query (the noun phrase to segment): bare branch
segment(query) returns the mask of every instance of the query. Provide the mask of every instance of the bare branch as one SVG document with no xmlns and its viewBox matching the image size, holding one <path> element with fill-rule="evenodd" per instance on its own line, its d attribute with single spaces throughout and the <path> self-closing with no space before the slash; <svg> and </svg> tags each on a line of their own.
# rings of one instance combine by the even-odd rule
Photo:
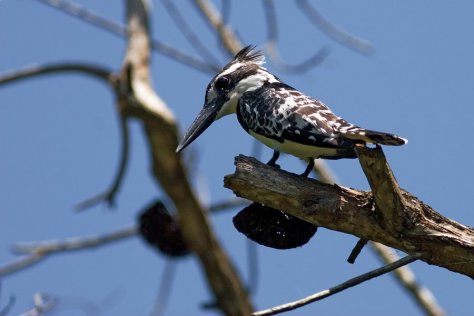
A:
<svg viewBox="0 0 474 316">
<path fill-rule="evenodd" d="M 175 261 L 167 260 L 166 259 L 161 278 L 160 285 L 158 292 L 151 315 L 156 316 L 164 315 L 164 311 L 169 298 L 171 293 L 171 287 L 173 283 L 173 280 L 175 276 L 177 267 Z"/>
<path fill-rule="evenodd" d="M 194 32 L 187 22 L 185 18 L 181 14 L 175 5 L 173 0 L 161 0 L 162 4 L 168 12 L 168 13 L 172 18 L 172 20 L 191 45 L 192 45 L 198 54 L 205 60 L 209 61 L 213 64 L 218 65 L 220 61 L 218 61 L 207 47 Z"/>
<path fill-rule="evenodd" d="M 114 242 L 122 240 L 137 234 L 137 229 L 135 225 L 123 228 L 121 228 L 113 232 L 101 235 L 96 235 L 81 237 L 77 237 L 60 240 L 56 240 L 40 242 L 34 242 L 20 243 L 13 245 L 13 251 L 17 253 L 26 254 L 28 255 L 26 256 L 0 267 L 0 277 L 6 276 L 18 271 L 26 268 L 44 259 L 50 255 L 69 251 L 73 251 L 85 249 L 102 246 Z"/>
<path fill-rule="evenodd" d="M 278 37 L 278 27 L 276 13 L 273 0 L 263 0 L 264 12 L 267 24 L 267 40 L 265 44 L 267 54 L 274 65 L 283 71 L 296 74 L 308 71 L 322 63 L 322 62 L 327 56 L 329 52 L 327 48 L 323 48 L 317 51 L 314 55 L 299 63 L 294 65 L 287 64 L 281 57 L 277 47 Z"/>
<path fill-rule="evenodd" d="M 209 210 L 211 213 L 215 213 L 220 212 L 227 209 L 246 206 L 251 203 L 248 200 L 240 198 L 232 198 L 230 199 L 219 202 L 217 202 L 209 206 Z"/>
<path fill-rule="evenodd" d="M 234 55 L 242 48 L 242 45 L 238 39 L 234 32 L 230 27 L 225 24 L 216 8 L 214 7 L 213 3 L 207 0 L 194 0 L 194 3 L 197 7 L 205 19 L 219 35 L 220 40 L 224 46 L 227 52 Z"/>
<path fill-rule="evenodd" d="M 75 207 L 77 211 L 81 211 L 91 207 L 97 204 L 102 202 L 106 202 L 109 207 L 115 206 L 115 199 L 118 192 L 122 183 L 128 162 L 129 150 L 129 131 L 126 118 L 122 115 L 120 115 L 121 147 L 120 158 L 120 162 L 118 167 L 114 178 L 111 185 L 108 189 L 101 193 L 97 195 L 78 203 Z"/>
<path fill-rule="evenodd" d="M 61 252 L 80 250 L 87 248 L 92 248 L 101 246 L 128 238 L 137 234 L 138 231 L 136 225 L 130 225 L 116 230 L 112 232 L 100 235 L 95 235 L 80 237 L 74 237 L 65 239 L 40 242 L 24 242 L 13 244 L 13 252 L 21 254 L 37 254 L 46 255 L 54 253 Z"/>
<path fill-rule="evenodd" d="M 123 25 L 107 19 L 96 14 L 74 3 L 62 0 L 36 0 L 42 3 L 52 7 L 92 25 L 121 37 L 126 37 L 128 32 L 127 27 Z M 173 47 L 156 40 L 152 41 L 152 49 L 157 52 L 171 59 L 184 64 L 202 72 L 209 73 L 213 73 L 220 70 L 219 66 L 200 61 L 194 57 L 179 50 Z"/>
<path fill-rule="evenodd" d="M 406 191 L 401 190 L 404 202 L 402 210 L 386 210 L 383 204 L 378 202 L 383 190 L 372 193 L 333 185 L 327 185 L 313 179 L 304 178 L 263 164 L 251 158 L 240 156 L 236 160 L 237 172 L 224 178 L 224 185 L 233 190 L 235 194 L 276 209 L 283 210 L 289 214 L 318 226 L 351 234 L 361 238 L 376 241 L 408 253 L 419 252 L 423 255 L 421 259 L 427 263 L 437 265 L 474 278 L 474 229 L 451 220 L 437 213 L 431 208 Z M 368 161 L 375 174 L 382 172 L 378 165 L 386 163 L 380 148 L 358 150 L 359 156 Z M 399 217 L 402 217 L 404 224 L 400 226 L 401 221 Z M 400 211 L 399 216 L 393 214 Z"/>
<path fill-rule="evenodd" d="M 303 14 L 307 16 L 307 18 L 323 32 L 328 36 L 343 45 L 361 54 L 366 55 L 371 55 L 374 50 L 373 46 L 367 41 L 363 39 L 354 37 L 345 31 L 330 22 L 322 15 L 306 0 L 297 0 L 296 3 L 300 9 Z"/>
<path fill-rule="evenodd" d="M 20 80 L 32 78 L 43 75 L 61 73 L 76 72 L 92 76 L 111 84 L 113 83 L 113 76 L 112 71 L 104 67 L 86 63 L 52 63 L 50 64 L 29 66 L 22 69 L 11 71 L 0 75 L 0 85 L 12 83 Z"/>
<path fill-rule="evenodd" d="M 318 176 L 319 181 L 320 181 L 327 184 L 336 184 L 338 181 L 337 177 L 334 174 L 328 165 L 321 159 L 315 159 L 314 170 Z"/>
<path fill-rule="evenodd" d="M 64 252 L 73 251 L 103 246 L 137 235 L 138 229 L 136 225 L 131 224 L 106 234 L 68 238 L 67 239 L 33 242 L 25 242 L 14 244 L 12 247 L 14 252 L 20 254 L 27 254 L 25 256 L 15 260 L 0 267 L 0 278 L 4 277 L 29 267 L 41 261 L 50 255 Z M 227 208 L 241 206 L 246 200 L 238 198 L 214 204 L 209 207 L 210 210 L 218 211 Z"/>
<path fill-rule="evenodd" d="M 412 254 L 414 255 L 409 255 L 385 266 L 371 271 L 346 281 L 340 284 L 330 288 L 296 301 L 274 307 L 269 309 L 256 312 L 251 315 L 255 316 L 262 316 L 273 315 L 288 311 L 293 310 L 314 302 L 328 297 L 369 280 L 387 273 L 417 260 L 421 258 L 421 254 Z"/>
<path fill-rule="evenodd" d="M 427 288 L 416 282 L 415 274 L 410 268 L 409 266 L 403 266 L 393 271 L 393 275 L 397 281 L 415 301 L 422 310 L 429 316 L 444 316 L 445 313 L 438 303 L 432 292 Z M 388 248 L 382 244 L 374 242 L 371 242 L 370 244 L 375 253 L 381 260 L 387 264 L 394 262 L 400 258 Z M 320 159 L 315 159 L 315 168 L 316 172 L 319 176 L 319 180 L 324 183 L 333 184 L 337 182 L 334 174 L 324 163 L 324 161 Z"/>
<path fill-rule="evenodd" d="M 403 267 L 393 271 L 393 275 L 404 288 L 409 292 L 420 308 L 424 311 L 426 315 L 433 316 L 442 316 L 447 315 L 439 305 L 436 299 L 429 289 L 426 288 L 418 283 L 414 274 L 408 266 Z M 383 261 L 386 264 L 390 264 L 400 259 L 395 253 L 391 253 L 389 248 L 379 243 L 371 242 L 371 246 Z"/>
<path fill-rule="evenodd" d="M 10 295 L 8 302 L 4 307 L 0 309 L 0 316 L 4 316 L 8 315 L 10 311 L 14 305 L 16 300 L 15 297 L 16 296 Z M 0 297 L 1 299 L 1 294 L 2 284 L 0 281 Z"/>
<path fill-rule="evenodd" d="M 363 248 L 364 248 L 368 241 L 367 239 L 360 238 L 356 245 L 351 252 L 347 260 L 347 262 L 353 264 Z"/>
<path fill-rule="evenodd" d="M 129 106 L 139 109 L 142 113 L 135 111 L 136 117 L 142 120 L 149 145 L 154 176 L 163 189 L 173 202 L 177 210 L 179 222 L 186 242 L 197 256 L 213 292 L 218 306 L 225 314 L 232 315 L 250 314 L 253 308 L 243 285 L 228 257 L 220 245 L 212 230 L 204 209 L 200 203 L 188 180 L 181 156 L 175 152 L 178 142 L 178 131 L 173 115 L 166 105 L 156 94 L 151 85 L 149 65 L 150 44 L 149 37 L 148 9 L 145 1 L 135 0 L 127 0 L 127 14 L 129 34 L 129 39 L 127 51 L 123 65 L 122 76 L 129 77 L 135 102 Z"/>
</svg>

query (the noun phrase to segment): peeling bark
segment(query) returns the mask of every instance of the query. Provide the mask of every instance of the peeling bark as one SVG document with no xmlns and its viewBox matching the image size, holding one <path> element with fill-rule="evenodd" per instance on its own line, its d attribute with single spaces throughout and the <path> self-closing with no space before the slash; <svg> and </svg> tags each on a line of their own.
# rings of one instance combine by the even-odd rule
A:
<svg viewBox="0 0 474 316">
<path fill-rule="evenodd" d="M 375 241 L 411 254 L 418 252 L 422 254 L 421 260 L 474 278 L 474 229 L 456 222 L 443 216 L 411 194 L 399 187 L 387 163 L 380 147 L 373 149 L 363 147 L 357 149 L 362 166 L 374 193 L 334 185 L 326 184 L 265 165 L 253 158 L 242 156 L 236 157 L 236 172 L 225 177 L 224 186 L 233 190 L 236 195 L 281 210 L 308 222 L 330 229 L 354 235 L 360 238 Z"/>
</svg>

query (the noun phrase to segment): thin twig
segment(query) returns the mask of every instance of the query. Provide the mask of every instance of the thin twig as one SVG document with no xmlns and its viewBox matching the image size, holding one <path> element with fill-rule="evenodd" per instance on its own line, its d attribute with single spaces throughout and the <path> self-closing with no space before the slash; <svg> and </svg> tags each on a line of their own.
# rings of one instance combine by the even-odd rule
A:
<svg viewBox="0 0 474 316">
<path fill-rule="evenodd" d="M 118 167 L 114 178 L 111 185 L 108 189 L 101 193 L 76 204 L 75 209 L 78 211 L 82 211 L 95 205 L 102 202 L 106 202 L 109 208 L 115 206 L 115 199 L 118 192 L 122 183 L 128 162 L 129 152 L 129 131 L 126 118 L 120 113 L 120 135 L 121 143 L 120 162 Z"/>
<path fill-rule="evenodd" d="M 263 0 L 264 12 L 267 25 L 267 39 L 265 45 L 267 54 L 274 65 L 284 71 L 289 73 L 298 74 L 308 71 L 322 63 L 329 53 L 328 49 L 323 47 L 312 56 L 305 60 L 297 64 L 292 65 L 285 62 L 281 57 L 277 47 L 278 35 L 278 26 L 276 12 L 273 0 Z"/>
<path fill-rule="evenodd" d="M 398 269 L 394 270 L 392 274 L 403 288 L 409 292 L 420 308 L 424 311 L 426 315 L 433 316 L 442 316 L 446 315 L 445 311 L 441 307 L 432 293 L 428 289 L 417 282 L 415 275 L 409 267 L 405 266 Z M 389 264 L 398 260 L 399 260 L 399 257 L 387 247 L 379 243 L 374 242 L 370 242 L 371 247 L 382 260 L 385 264 Z"/>
<path fill-rule="evenodd" d="M 0 310 L 0 316 L 4 316 L 8 315 L 8 314 L 13 306 L 14 306 L 16 300 L 15 297 L 16 296 L 10 295 L 8 303 L 1 309 Z M 0 299 L 1 297 L 2 291 L 1 293 L 2 288 L 2 284 L 0 281 Z"/>
<path fill-rule="evenodd" d="M 15 244 L 12 246 L 14 253 L 25 254 L 25 256 L 14 260 L 0 267 L 0 278 L 4 277 L 29 267 L 43 260 L 49 255 L 55 254 L 68 251 L 73 251 L 102 246 L 134 236 L 138 233 L 138 227 L 134 224 L 130 224 L 122 228 L 120 228 L 112 232 L 101 235 L 97 235 L 69 238 L 59 240 L 55 240 L 34 242 L 24 242 Z M 219 202 L 209 206 L 210 212 L 217 212 L 229 208 L 247 205 L 249 201 L 239 198 L 234 198 L 226 201 Z"/>
<path fill-rule="evenodd" d="M 217 213 L 227 209 L 232 208 L 241 207 L 249 205 L 250 203 L 248 200 L 240 198 L 230 198 L 230 199 L 219 202 L 217 202 L 209 206 L 209 211 L 212 213 Z"/>
<path fill-rule="evenodd" d="M 203 59 L 212 63 L 218 66 L 219 62 L 212 53 L 196 34 L 190 26 L 186 20 L 179 11 L 175 5 L 173 0 L 160 0 L 165 8 L 178 28 L 191 45 L 193 46 L 196 51 Z"/>
<path fill-rule="evenodd" d="M 225 24 L 216 8 L 214 7 L 213 3 L 207 0 L 193 0 L 194 5 L 195 4 L 199 11 L 212 28 L 216 31 L 219 36 L 220 41 L 223 45 L 227 52 L 232 55 L 236 54 L 242 47 L 242 45 L 234 32 L 230 27 Z"/>
<path fill-rule="evenodd" d="M 248 276 L 248 290 L 250 294 L 255 294 L 257 290 L 258 286 L 259 272 L 259 261 L 257 245 L 254 241 L 248 239 L 246 240 L 247 248 L 247 254 Z"/>
<path fill-rule="evenodd" d="M 20 316 L 37 316 L 44 315 L 51 310 L 57 305 L 58 301 L 58 299 L 53 296 L 46 294 L 38 292 L 33 295 L 34 304 L 34 308 L 24 313 L 20 314 Z"/>
<path fill-rule="evenodd" d="M 296 3 L 302 13 L 315 25 L 325 34 L 339 43 L 359 53 L 367 56 L 373 54 L 374 50 L 373 46 L 367 41 L 363 39 L 354 37 L 345 31 L 330 22 L 321 14 L 306 0 L 297 0 Z"/>
<path fill-rule="evenodd" d="M 255 316 L 260 316 L 273 315 L 296 309 L 319 300 L 323 299 L 374 278 L 389 272 L 415 261 L 421 257 L 421 254 L 414 254 L 412 255 L 408 255 L 392 263 L 377 269 L 368 272 L 346 281 L 340 284 L 302 299 L 281 305 L 268 309 L 256 312 L 251 315 Z"/>
<path fill-rule="evenodd" d="M 62 0 L 36 0 L 42 3 L 59 10 L 89 24 L 124 38 L 127 36 L 128 31 L 126 26 L 107 19 L 96 14 L 74 3 Z M 153 50 L 171 59 L 191 67 L 197 70 L 207 73 L 214 73 L 220 70 L 219 66 L 211 64 L 201 61 L 190 55 L 164 43 L 154 39 L 151 43 Z"/>
<path fill-rule="evenodd" d="M 153 309 L 151 313 L 152 316 L 157 316 L 164 315 L 164 311 L 167 303 L 169 299 L 171 292 L 171 287 L 176 273 L 176 262 L 171 260 L 167 260 L 166 259 L 161 278 L 160 285 L 158 292 Z"/>
<path fill-rule="evenodd" d="M 356 245 L 351 252 L 347 260 L 347 262 L 353 264 L 363 248 L 368 242 L 368 240 L 366 239 L 360 238 L 357 243 Z"/>
<path fill-rule="evenodd" d="M 12 83 L 21 80 L 31 78 L 42 75 L 59 73 L 70 72 L 76 72 L 92 76 L 112 84 L 113 80 L 113 76 L 112 71 L 102 66 L 86 63 L 54 63 L 42 65 L 34 65 L 2 74 L 0 74 L 0 85 Z"/>
<path fill-rule="evenodd" d="M 106 234 L 81 237 L 69 238 L 61 240 L 56 240 L 40 242 L 32 242 L 20 243 L 13 245 L 13 251 L 17 253 L 28 254 L 25 256 L 0 267 L 0 277 L 6 276 L 18 271 L 26 268 L 44 259 L 49 255 L 55 254 L 68 251 L 73 251 L 102 246 L 114 242 L 128 238 L 137 234 L 137 228 L 135 225 L 131 225 Z"/>
</svg>

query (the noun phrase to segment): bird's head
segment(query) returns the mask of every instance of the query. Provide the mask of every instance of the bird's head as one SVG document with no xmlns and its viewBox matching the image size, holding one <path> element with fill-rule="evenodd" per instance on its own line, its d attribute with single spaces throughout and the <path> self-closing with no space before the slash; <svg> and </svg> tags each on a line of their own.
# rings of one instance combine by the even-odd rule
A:
<svg viewBox="0 0 474 316">
<path fill-rule="evenodd" d="M 267 82 L 278 81 L 276 77 L 266 71 L 262 66 L 265 61 L 264 56 L 258 51 L 254 51 L 254 47 L 247 46 L 237 53 L 233 59 L 211 80 L 206 89 L 205 102 L 203 109 L 201 110 L 181 141 L 176 151 L 179 152 L 187 146 L 201 134 L 216 120 L 226 115 L 236 112 L 236 108 L 238 101 L 243 93 L 257 89 Z"/>
</svg>

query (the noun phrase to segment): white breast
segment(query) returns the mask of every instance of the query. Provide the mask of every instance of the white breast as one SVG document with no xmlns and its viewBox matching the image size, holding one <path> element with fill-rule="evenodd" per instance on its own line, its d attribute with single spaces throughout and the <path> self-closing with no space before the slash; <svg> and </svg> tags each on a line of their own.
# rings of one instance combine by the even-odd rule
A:
<svg viewBox="0 0 474 316">
<path fill-rule="evenodd" d="M 273 139 L 265 137 L 250 130 L 249 134 L 267 146 L 278 151 L 290 154 L 297 157 L 305 159 L 308 158 L 317 158 L 321 156 L 332 156 L 337 153 L 337 149 L 333 148 L 324 148 L 301 144 L 291 141 L 286 140 L 281 143 Z"/>
</svg>

